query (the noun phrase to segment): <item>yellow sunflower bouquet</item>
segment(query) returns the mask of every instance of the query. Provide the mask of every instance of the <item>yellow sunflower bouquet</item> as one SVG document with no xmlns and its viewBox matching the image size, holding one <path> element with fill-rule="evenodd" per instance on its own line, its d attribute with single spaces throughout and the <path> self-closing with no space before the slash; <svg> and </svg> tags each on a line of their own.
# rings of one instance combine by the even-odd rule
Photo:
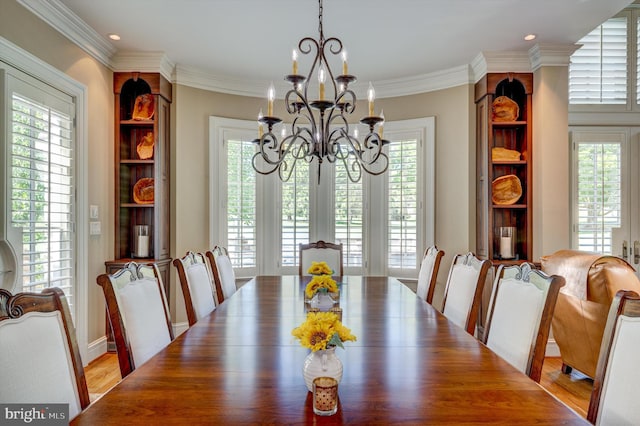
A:
<svg viewBox="0 0 640 426">
<path fill-rule="evenodd" d="M 332 279 L 330 275 L 315 275 L 307 285 L 305 289 L 305 295 L 307 299 L 311 299 L 317 292 L 330 293 L 338 293 L 338 285 L 335 280 Z"/>
<path fill-rule="evenodd" d="M 314 352 L 319 350 L 323 350 L 338 346 L 344 348 L 343 342 L 348 341 L 356 341 L 356 337 L 352 334 L 350 329 L 344 326 L 339 319 L 337 315 L 331 312 L 310 312 L 307 316 L 306 320 L 298 327 L 292 330 L 292 335 L 299 340 L 301 345 L 310 349 Z"/>
<path fill-rule="evenodd" d="M 318 262 L 314 261 L 312 261 L 312 265 L 308 268 L 307 273 L 313 275 L 332 275 L 333 271 L 325 261 Z"/>
</svg>

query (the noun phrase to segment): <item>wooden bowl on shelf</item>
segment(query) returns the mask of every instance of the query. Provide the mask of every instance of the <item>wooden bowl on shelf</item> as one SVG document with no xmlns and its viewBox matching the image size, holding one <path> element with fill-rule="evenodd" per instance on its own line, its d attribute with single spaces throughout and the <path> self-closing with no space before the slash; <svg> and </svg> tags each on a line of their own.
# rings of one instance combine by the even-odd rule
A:
<svg viewBox="0 0 640 426">
<path fill-rule="evenodd" d="M 511 174 L 509 175 L 502 176 L 493 180 L 492 185 L 492 200 L 495 205 L 511 205 L 516 203 L 522 195 L 522 186 L 520 180 L 517 176 Z"/>
<path fill-rule="evenodd" d="M 152 204 L 154 201 L 154 178 L 140 178 L 136 183 L 133 188 L 133 198 L 135 203 L 140 204 Z"/>
</svg>

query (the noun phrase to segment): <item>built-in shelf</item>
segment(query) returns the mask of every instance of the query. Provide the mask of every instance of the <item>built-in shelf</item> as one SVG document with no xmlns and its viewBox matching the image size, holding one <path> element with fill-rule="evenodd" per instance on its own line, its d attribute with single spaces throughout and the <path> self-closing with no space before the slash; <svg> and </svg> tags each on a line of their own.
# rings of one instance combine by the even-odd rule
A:
<svg viewBox="0 0 640 426">
<path fill-rule="evenodd" d="M 480 257 L 496 263 L 514 262 L 500 257 L 500 227 L 514 227 L 516 232 L 515 240 L 515 263 L 532 260 L 532 193 L 532 109 L 533 75 L 529 73 L 489 73 L 476 83 L 475 94 L 477 125 L 477 165 L 477 196 L 476 215 L 477 219 L 476 254 Z M 493 204 L 492 183 L 496 179 L 507 175 L 517 176 L 522 188 L 522 196 L 512 204 Z M 494 101 L 501 96 L 506 96 L 518 105 L 518 114 L 513 121 L 494 121 L 493 108 Z M 502 148 L 519 152 L 522 157 L 518 160 L 492 160 L 492 148 Z"/>
</svg>

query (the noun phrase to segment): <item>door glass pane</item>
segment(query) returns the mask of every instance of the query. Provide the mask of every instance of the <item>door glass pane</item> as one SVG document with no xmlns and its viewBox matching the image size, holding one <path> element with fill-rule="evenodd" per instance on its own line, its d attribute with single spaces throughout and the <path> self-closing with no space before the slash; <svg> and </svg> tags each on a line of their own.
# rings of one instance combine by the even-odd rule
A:
<svg viewBox="0 0 640 426">
<path fill-rule="evenodd" d="M 298 265 L 299 244 L 309 242 L 310 217 L 309 202 L 309 164 L 303 161 L 298 161 L 292 175 L 288 181 L 282 183 L 281 200 L 282 204 L 282 233 L 281 237 L 282 243 L 281 250 L 282 262 L 282 266 L 294 266 Z"/>
<path fill-rule="evenodd" d="M 22 229 L 21 265 L 22 271 L 22 291 L 39 292 L 48 287 L 60 287 L 64 292 L 70 305 L 74 305 L 73 294 L 74 255 L 73 244 L 73 173 L 72 120 L 70 116 L 56 111 L 45 105 L 15 93 L 12 96 L 11 194 L 11 226 Z"/>
<path fill-rule="evenodd" d="M 362 178 L 359 182 L 355 183 L 350 180 L 344 167 L 335 167 L 335 242 L 343 244 L 343 263 L 346 267 L 351 266 L 358 267 L 362 266 L 363 206 L 363 199 Z"/>
<path fill-rule="evenodd" d="M 621 226 L 621 214 L 622 210 L 621 201 L 621 145 L 617 143 L 590 143 L 582 142 L 577 144 L 578 166 L 577 186 L 578 220 L 577 227 L 578 249 L 606 254 L 612 254 L 612 228 L 617 228 Z"/>
<path fill-rule="evenodd" d="M 416 265 L 417 247 L 418 204 L 417 183 L 418 142 L 415 138 L 410 140 L 392 141 L 389 147 L 388 192 L 389 196 L 388 205 L 388 267 L 414 269 Z"/>
<path fill-rule="evenodd" d="M 251 163 L 255 148 L 252 142 L 228 139 L 227 144 L 227 248 L 234 267 L 255 267 L 257 256 L 256 231 L 256 176 Z"/>
</svg>

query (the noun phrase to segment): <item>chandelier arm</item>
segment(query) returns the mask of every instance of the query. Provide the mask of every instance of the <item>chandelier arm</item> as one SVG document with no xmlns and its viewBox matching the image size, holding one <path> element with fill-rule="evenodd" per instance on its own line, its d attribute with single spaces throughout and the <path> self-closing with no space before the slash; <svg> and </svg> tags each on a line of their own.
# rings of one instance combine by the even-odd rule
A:
<svg viewBox="0 0 640 426">
<path fill-rule="evenodd" d="M 364 163 L 372 164 L 375 163 L 382 153 L 383 143 L 382 139 L 380 138 L 378 134 L 374 132 L 370 132 L 365 138 L 363 145 L 363 152 L 368 151 L 375 150 L 373 158 L 369 161 L 365 160 L 361 157 Z"/>
<path fill-rule="evenodd" d="M 295 169 L 296 164 L 299 159 L 304 159 L 304 155 L 300 156 L 292 153 L 291 157 L 293 161 L 290 168 L 285 160 L 284 160 L 278 168 L 278 172 L 280 180 L 284 182 L 288 182 L 292 174 Z M 302 150 L 303 146 L 304 145 L 300 145 L 298 151 Z"/>
<path fill-rule="evenodd" d="M 343 114 L 337 114 L 331 118 L 329 129 L 332 126 L 340 126 L 331 130 L 327 138 L 329 151 L 335 158 L 339 158 L 342 154 L 340 147 L 341 145 L 341 140 L 346 139 L 348 142 L 349 136 L 349 124 Z M 336 122 L 341 122 L 337 124 Z"/>
<path fill-rule="evenodd" d="M 265 175 L 267 175 L 273 173 L 279 166 L 280 165 L 276 165 L 272 167 L 265 171 L 263 170 L 257 165 L 256 160 L 258 158 L 264 158 L 262 157 L 261 152 L 257 152 L 253 155 L 252 160 L 252 165 L 255 171 L 260 174 Z"/>
<path fill-rule="evenodd" d="M 340 105 L 340 110 L 350 116 L 355 111 L 356 107 L 356 96 L 354 92 L 350 89 L 346 89 L 337 95 L 339 96 L 336 99 L 336 105 Z"/>
<path fill-rule="evenodd" d="M 329 52 L 334 55 L 338 55 L 342 51 L 343 47 L 341 40 L 335 37 L 331 37 L 325 41 L 321 40 L 319 53 L 320 55 L 320 62 L 326 64 L 325 68 L 327 72 L 331 83 L 333 88 L 333 99 L 336 99 L 338 95 L 338 89 L 336 84 L 336 80 L 332 70 L 328 65 L 329 63 L 327 60 L 325 51 L 328 49 Z"/>
<path fill-rule="evenodd" d="M 276 166 L 284 162 L 287 156 L 295 145 L 295 141 L 298 136 L 296 135 L 290 135 L 283 139 L 279 145 L 274 144 L 274 147 L 269 146 L 265 147 L 264 143 L 260 143 L 258 154 L 260 154 L 265 163 Z M 275 140 L 275 136 L 270 132 L 263 136 L 263 139 L 268 136 Z M 269 153 L 274 153 L 279 157 L 275 160 L 270 158 Z"/>
<path fill-rule="evenodd" d="M 314 74 L 314 72 L 318 66 L 319 59 L 321 56 L 323 40 L 317 41 L 311 37 L 305 37 L 301 39 L 298 45 L 299 50 L 301 53 L 306 55 L 311 53 L 314 47 L 315 49 L 315 56 L 308 73 L 303 85 L 304 90 L 303 91 L 304 94 L 303 99 L 306 102 L 308 99 L 308 90 L 311 78 Z"/>
<path fill-rule="evenodd" d="M 311 127 L 314 135 L 315 134 L 316 124 L 315 116 L 311 112 L 311 108 L 302 108 L 302 110 L 296 115 L 292 124 L 292 133 L 294 133 L 293 130 L 294 126 L 298 126 L 302 129 L 306 128 L 306 125 L 312 126 Z M 298 123 L 304 118 L 305 123 Z"/>
<path fill-rule="evenodd" d="M 305 106 L 305 100 L 301 97 L 302 93 L 298 91 L 298 90 L 294 88 L 287 91 L 284 98 L 286 110 L 289 115 L 299 114 L 301 109 Z M 290 98 L 294 96 L 295 101 Z"/>
<path fill-rule="evenodd" d="M 296 137 L 292 139 L 288 148 L 288 152 L 290 152 L 290 155 L 297 160 L 299 159 L 303 159 L 308 156 L 310 152 L 310 148 L 311 144 L 307 138 L 301 134 L 303 129 L 299 129 L 293 136 Z M 295 146 L 298 149 L 294 149 Z"/>
<path fill-rule="evenodd" d="M 351 182 L 356 183 L 361 180 L 362 172 L 362 168 L 358 161 L 352 160 L 350 167 L 348 163 L 349 154 L 346 155 L 348 156 L 340 157 L 339 158 L 342 162 L 348 177 Z"/>
<path fill-rule="evenodd" d="M 369 174 L 375 176 L 380 175 L 386 172 L 388 168 L 389 164 L 389 159 L 387 155 L 383 152 L 379 154 L 379 158 L 382 158 L 384 163 L 384 167 L 381 170 L 377 171 L 368 168 L 368 166 L 372 164 L 372 163 L 366 164 L 368 163 L 360 163 L 361 167 Z"/>
</svg>

